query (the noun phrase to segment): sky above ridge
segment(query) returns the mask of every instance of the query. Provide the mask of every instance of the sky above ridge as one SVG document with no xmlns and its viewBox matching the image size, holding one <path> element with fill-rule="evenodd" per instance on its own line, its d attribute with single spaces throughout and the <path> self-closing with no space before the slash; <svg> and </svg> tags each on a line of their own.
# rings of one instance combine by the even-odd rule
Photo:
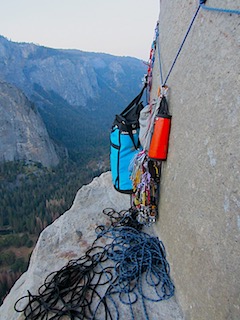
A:
<svg viewBox="0 0 240 320">
<path fill-rule="evenodd" d="M 146 60 L 148 60 L 150 50 L 154 35 L 154 29 L 158 20 L 159 8 L 159 0 L 0 0 L 0 34 L 13 41 L 22 42 L 30 42 L 41 45 L 54 48 L 75 49 L 86 51 L 103 52 L 121 56 L 130 56 Z"/>
</svg>

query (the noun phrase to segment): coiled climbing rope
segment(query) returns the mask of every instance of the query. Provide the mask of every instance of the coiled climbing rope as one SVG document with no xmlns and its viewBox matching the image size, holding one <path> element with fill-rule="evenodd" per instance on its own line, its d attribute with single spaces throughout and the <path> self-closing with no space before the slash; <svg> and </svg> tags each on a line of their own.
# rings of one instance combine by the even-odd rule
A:
<svg viewBox="0 0 240 320">
<path fill-rule="evenodd" d="M 149 235 L 141 231 L 142 225 L 138 224 L 134 217 L 133 210 L 117 212 L 112 209 L 105 209 L 104 213 L 111 218 L 111 227 L 101 226 L 96 227 L 97 236 L 90 249 L 79 259 L 72 260 L 60 270 L 49 275 L 42 286 L 38 289 L 38 294 L 34 295 L 30 293 L 18 300 L 15 305 L 15 310 L 23 313 L 25 319 L 37 320 L 46 319 L 67 319 L 117 320 L 121 318 L 121 304 L 127 305 L 130 309 L 131 319 L 138 319 L 134 313 L 133 304 L 141 303 L 145 320 L 149 319 L 146 301 L 156 302 L 168 299 L 174 295 L 174 286 L 169 275 L 170 270 L 163 243 L 157 238 Z M 26 306 L 20 307 L 24 301 Z"/>
</svg>

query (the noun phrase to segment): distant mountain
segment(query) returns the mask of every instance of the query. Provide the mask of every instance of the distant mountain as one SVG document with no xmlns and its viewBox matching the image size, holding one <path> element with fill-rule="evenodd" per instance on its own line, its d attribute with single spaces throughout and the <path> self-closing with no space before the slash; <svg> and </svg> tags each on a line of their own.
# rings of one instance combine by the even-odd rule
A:
<svg viewBox="0 0 240 320">
<path fill-rule="evenodd" d="M 54 145 L 50 139 L 45 126 L 39 114 L 34 106 L 19 89 L 14 86 L 1 81 L 0 82 L 0 162 L 5 161 L 24 160 L 38 162 L 47 167 L 58 165 L 59 159 L 56 153 Z"/>
<path fill-rule="evenodd" d="M 0 35 L 0 78 L 16 86 L 25 92 L 29 99 L 35 103 L 47 127 L 50 137 L 67 148 L 74 160 L 81 160 L 97 150 L 101 153 L 102 147 L 106 147 L 108 143 L 108 134 L 114 115 L 126 106 L 138 93 L 142 85 L 142 79 L 146 71 L 146 65 L 139 59 L 128 57 L 118 57 L 107 54 L 83 52 L 78 50 L 60 50 L 24 43 L 13 43 Z"/>
</svg>

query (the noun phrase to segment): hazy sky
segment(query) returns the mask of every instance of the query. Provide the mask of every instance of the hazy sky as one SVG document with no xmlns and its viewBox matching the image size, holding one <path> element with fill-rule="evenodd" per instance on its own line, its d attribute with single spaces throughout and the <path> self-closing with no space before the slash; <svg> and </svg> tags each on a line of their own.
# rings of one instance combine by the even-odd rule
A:
<svg viewBox="0 0 240 320">
<path fill-rule="evenodd" d="M 85 51 L 104 52 L 116 55 L 126 55 L 136 57 L 148 61 L 150 49 L 154 35 L 154 29 L 158 18 L 159 10 L 159 0 L 0 0 L 0 34 L 13 41 L 24 42 L 30 42 L 54 48 L 73 48 Z"/>
</svg>

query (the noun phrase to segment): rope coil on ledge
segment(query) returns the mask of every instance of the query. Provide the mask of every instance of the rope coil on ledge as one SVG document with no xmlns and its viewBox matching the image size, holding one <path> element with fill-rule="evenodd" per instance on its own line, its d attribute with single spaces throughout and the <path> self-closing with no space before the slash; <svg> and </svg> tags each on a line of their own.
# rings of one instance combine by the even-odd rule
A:
<svg viewBox="0 0 240 320">
<path fill-rule="evenodd" d="M 121 319 L 121 303 L 129 307 L 132 320 L 139 319 L 139 314 L 135 317 L 132 304 L 141 303 L 145 319 L 149 320 L 146 301 L 156 302 L 168 299 L 174 295 L 174 286 L 169 276 L 170 270 L 166 257 L 164 245 L 157 237 L 153 237 L 141 231 L 142 226 L 136 222 L 133 210 L 117 212 L 110 208 L 103 211 L 111 218 L 111 227 L 101 226 L 96 227 L 97 237 L 88 251 L 78 259 L 69 261 L 67 265 L 60 270 L 51 274 L 46 278 L 44 284 L 39 288 L 37 296 L 28 291 L 27 295 L 18 300 L 15 305 L 15 310 L 23 313 L 26 319 L 37 320 L 42 319 L 47 320 L 60 319 L 64 316 L 68 319 L 117 320 Z M 25 307 L 20 307 L 25 301 Z"/>
</svg>

